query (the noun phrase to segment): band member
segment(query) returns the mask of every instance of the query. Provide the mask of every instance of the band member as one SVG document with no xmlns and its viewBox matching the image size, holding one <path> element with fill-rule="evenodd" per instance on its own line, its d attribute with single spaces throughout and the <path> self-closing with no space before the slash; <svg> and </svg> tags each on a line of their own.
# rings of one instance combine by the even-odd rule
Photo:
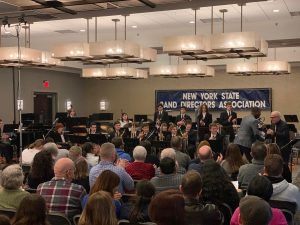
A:
<svg viewBox="0 0 300 225">
<path fill-rule="evenodd" d="M 93 122 L 90 124 L 89 133 L 90 134 L 96 134 L 97 132 L 97 126 L 95 122 Z"/>
<path fill-rule="evenodd" d="M 237 113 L 232 110 L 232 106 L 231 102 L 227 102 L 226 105 L 226 111 L 222 112 L 221 111 L 220 117 L 220 121 L 221 125 L 223 125 L 224 134 L 227 135 L 229 135 L 229 141 L 231 142 L 233 141 L 235 136 L 233 126 L 233 124 L 236 124 L 237 120 Z"/>
<path fill-rule="evenodd" d="M 270 116 L 271 120 L 271 127 L 267 130 L 266 135 L 267 133 L 267 138 L 272 138 L 272 142 L 276 143 L 281 149 L 282 155 L 284 160 L 288 165 L 290 155 L 291 153 L 291 146 L 286 146 L 288 147 L 283 148 L 290 140 L 289 132 L 289 128 L 287 124 L 282 120 L 281 119 L 281 113 L 278 111 L 273 111 Z"/>
<path fill-rule="evenodd" d="M 109 133 L 109 136 L 110 140 L 115 137 L 123 137 L 125 134 L 126 130 L 122 129 L 124 130 L 121 129 L 121 125 L 120 121 L 116 121 L 115 123 L 114 121 L 114 129 L 113 131 Z"/>
<path fill-rule="evenodd" d="M 61 123 L 56 123 L 55 127 L 55 131 L 52 133 L 51 137 L 53 138 L 55 143 L 65 143 L 67 142 L 67 138 L 64 134 L 64 125 Z"/>
<path fill-rule="evenodd" d="M 172 123 L 169 127 L 169 129 L 168 129 L 171 134 L 171 137 L 180 136 L 182 136 L 175 125 L 173 124 Z"/>
<path fill-rule="evenodd" d="M 234 143 L 239 145 L 240 150 L 242 155 L 245 154 L 245 157 L 246 155 L 248 161 L 251 162 L 252 158 L 252 157 L 250 153 L 252 144 L 258 140 L 260 141 L 264 141 L 265 140 L 261 137 L 258 125 L 259 125 L 259 120 L 261 113 L 261 109 L 257 108 L 259 107 L 255 107 L 251 109 L 251 115 L 250 115 L 243 117 L 242 122 L 235 138 Z"/>
<path fill-rule="evenodd" d="M 188 120 L 186 122 L 186 126 L 185 131 L 182 135 L 183 141 L 183 149 L 188 153 L 191 158 L 194 158 L 194 156 L 196 148 L 197 135 L 197 131 L 193 130 L 192 129 L 192 121 Z"/>
<path fill-rule="evenodd" d="M 212 123 L 212 115 L 208 112 L 208 108 L 206 104 L 202 104 L 199 108 L 198 112 L 197 121 L 198 133 L 199 139 L 201 142 L 204 138 L 204 136 L 207 132 L 208 134 L 209 129 L 208 129 L 210 124 Z"/>
<path fill-rule="evenodd" d="M 190 116 L 186 114 L 187 108 L 184 106 L 183 105 L 180 109 L 180 115 L 177 115 L 176 118 L 176 123 L 178 127 L 185 126 L 185 121 L 190 120 L 191 120 L 191 117 Z"/>
<path fill-rule="evenodd" d="M 168 114 L 165 110 L 164 112 L 163 105 L 163 104 L 160 103 L 159 105 L 158 103 L 157 110 L 154 115 L 154 120 L 157 124 L 159 121 L 160 125 L 162 123 L 167 123 L 168 125 L 169 119 Z"/>
<path fill-rule="evenodd" d="M 128 119 L 128 114 L 127 113 L 123 113 L 122 112 L 120 121 L 121 127 L 122 128 L 124 128 L 124 126 L 130 124 L 128 123 L 132 123 L 133 122 Z"/>
<path fill-rule="evenodd" d="M 158 131 L 158 140 L 161 141 L 170 141 L 171 139 L 171 132 L 168 131 L 168 127 L 167 123 L 162 123 Z"/>
<path fill-rule="evenodd" d="M 140 141 L 146 141 L 146 140 L 150 141 L 154 140 L 155 136 L 154 133 L 155 135 L 155 130 L 154 130 L 150 132 L 150 127 L 148 123 L 144 123 L 146 124 L 143 124 L 141 129 L 142 129 L 138 136 Z"/>
<path fill-rule="evenodd" d="M 211 123 L 209 126 L 209 133 L 204 135 L 204 140 L 210 141 L 209 142 L 211 145 L 212 150 L 217 153 L 220 153 L 224 155 L 223 144 L 223 138 L 224 138 L 219 132 L 220 128 L 218 123 Z"/>
</svg>

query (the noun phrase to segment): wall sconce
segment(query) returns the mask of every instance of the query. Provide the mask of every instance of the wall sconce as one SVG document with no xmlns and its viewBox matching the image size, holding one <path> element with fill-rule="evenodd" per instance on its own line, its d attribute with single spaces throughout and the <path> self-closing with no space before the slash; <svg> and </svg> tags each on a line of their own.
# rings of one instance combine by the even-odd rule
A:
<svg viewBox="0 0 300 225">
<path fill-rule="evenodd" d="M 100 111 L 106 111 L 108 108 L 108 101 L 106 100 L 101 100 L 99 103 Z"/>
<path fill-rule="evenodd" d="M 72 103 L 71 100 L 66 100 L 66 108 L 67 112 L 69 109 L 70 111 L 72 107 Z"/>
</svg>

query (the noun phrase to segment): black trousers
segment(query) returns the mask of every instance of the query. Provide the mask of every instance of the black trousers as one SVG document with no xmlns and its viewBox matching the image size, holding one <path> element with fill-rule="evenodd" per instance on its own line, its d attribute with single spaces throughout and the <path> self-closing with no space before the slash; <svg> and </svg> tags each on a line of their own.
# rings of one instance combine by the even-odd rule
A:
<svg viewBox="0 0 300 225">
<path fill-rule="evenodd" d="M 251 148 L 246 147 L 244 146 L 238 145 L 240 149 L 242 156 L 244 153 L 246 157 L 249 162 L 250 164 L 252 160 L 252 157 L 250 153 L 251 153 Z"/>
</svg>

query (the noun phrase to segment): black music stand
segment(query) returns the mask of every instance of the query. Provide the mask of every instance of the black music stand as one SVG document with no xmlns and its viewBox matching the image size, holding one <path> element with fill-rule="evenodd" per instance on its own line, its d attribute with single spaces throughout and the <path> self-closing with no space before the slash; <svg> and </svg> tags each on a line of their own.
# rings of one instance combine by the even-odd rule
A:
<svg viewBox="0 0 300 225">
<path fill-rule="evenodd" d="M 131 153 L 134 148 L 139 145 L 139 139 L 137 138 L 123 138 L 124 144 L 124 150 L 132 155 Z"/>
<path fill-rule="evenodd" d="M 134 120 L 137 122 L 142 122 L 142 121 L 146 122 L 148 120 L 147 115 L 137 114 L 135 115 L 134 116 Z"/>
<path fill-rule="evenodd" d="M 104 143 L 106 143 L 108 141 L 106 136 L 103 134 L 89 134 L 88 137 L 89 141 L 96 144 L 101 145 Z"/>
<path fill-rule="evenodd" d="M 73 126 L 70 131 L 72 131 L 70 132 L 74 134 L 77 133 L 86 134 L 87 133 L 87 129 L 84 127 L 77 126 Z"/>
<path fill-rule="evenodd" d="M 111 113 L 95 113 L 89 116 L 89 118 L 93 121 L 109 121 L 113 120 L 113 115 L 115 114 Z"/>
<path fill-rule="evenodd" d="M 151 145 L 155 148 L 155 150 L 156 156 L 158 152 L 163 149 L 168 148 L 171 146 L 170 141 L 152 141 Z"/>
<path fill-rule="evenodd" d="M 68 135 L 67 135 L 69 140 L 71 143 L 80 144 L 85 144 L 83 143 L 87 142 L 87 136 L 83 136 L 79 135 L 70 134 Z"/>
<path fill-rule="evenodd" d="M 67 119 L 68 117 L 68 113 L 66 112 L 57 112 L 55 116 L 55 118 L 56 118 L 60 119 L 57 121 L 64 124 L 66 124 Z"/>
<path fill-rule="evenodd" d="M 3 131 L 3 133 L 12 133 L 19 128 L 19 125 L 17 124 L 4 124 Z"/>
<path fill-rule="evenodd" d="M 289 128 L 289 130 L 295 133 L 297 133 L 297 127 L 296 129 L 295 124 L 289 124 L 291 123 L 298 123 L 299 121 L 297 115 L 284 115 L 285 120 L 288 124 L 287 124 Z"/>
</svg>

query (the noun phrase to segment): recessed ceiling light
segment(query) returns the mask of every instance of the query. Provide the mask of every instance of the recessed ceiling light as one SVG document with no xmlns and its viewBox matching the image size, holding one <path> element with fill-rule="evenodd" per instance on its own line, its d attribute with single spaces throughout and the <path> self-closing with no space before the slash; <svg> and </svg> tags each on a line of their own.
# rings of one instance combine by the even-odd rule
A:
<svg viewBox="0 0 300 225">
<path fill-rule="evenodd" d="M 274 9 L 273 12 L 275 13 L 277 13 L 281 10 L 278 9 Z"/>
<path fill-rule="evenodd" d="M 83 29 L 78 30 L 81 32 L 85 32 L 87 30 Z"/>
<path fill-rule="evenodd" d="M 190 24 L 194 24 L 196 22 L 194 21 L 189 21 Z"/>
<path fill-rule="evenodd" d="M 12 32 L 8 31 L 4 31 L 5 34 L 10 34 Z"/>
<path fill-rule="evenodd" d="M 137 28 L 137 25 L 132 25 L 131 27 L 135 29 Z"/>
</svg>

